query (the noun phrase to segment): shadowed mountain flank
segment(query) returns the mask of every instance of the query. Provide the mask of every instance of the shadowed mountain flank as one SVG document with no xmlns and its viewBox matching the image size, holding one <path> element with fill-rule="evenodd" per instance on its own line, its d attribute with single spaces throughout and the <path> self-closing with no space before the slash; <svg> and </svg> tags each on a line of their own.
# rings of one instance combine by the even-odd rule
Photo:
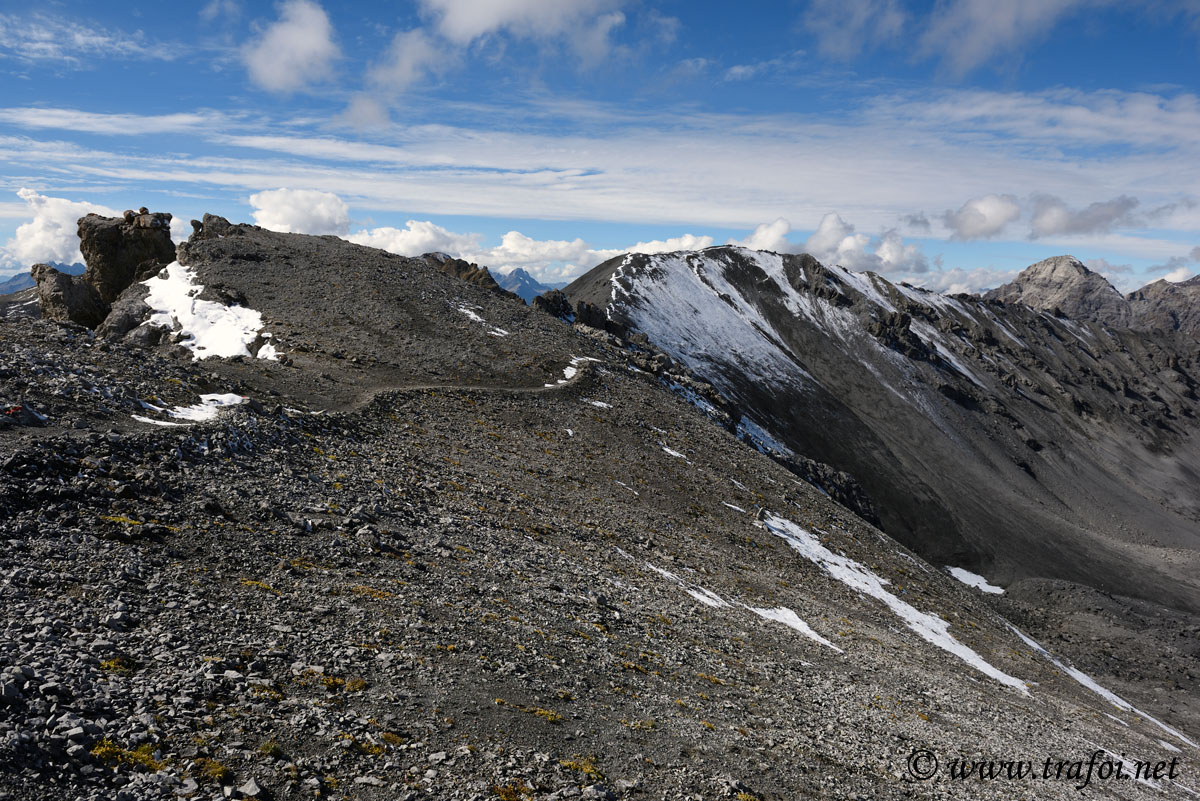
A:
<svg viewBox="0 0 1200 801">
<path fill-rule="evenodd" d="M 1200 546 L 1200 504 L 1193 490 L 1200 453 L 1196 432 L 1197 343 L 1175 332 L 1143 332 L 1075 321 L 1026 306 L 964 296 L 947 297 L 819 263 L 812 258 L 721 247 L 693 253 L 623 256 L 599 266 L 563 290 L 593 323 L 643 335 L 714 385 L 742 415 L 744 429 L 767 445 L 807 456 L 855 476 L 879 512 L 883 529 L 936 563 L 963 564 L 1006 581 L 1024 577 L 1060 578 L 1196 610 L 1200 602 L 1197 551 Z M 1065 258 L 1036 264 L 1029 286 L 1066 285 L 1048 299 L 1079 298 L 1097 308 L 1121 296 L 1075 261 Z"/>
</svg>

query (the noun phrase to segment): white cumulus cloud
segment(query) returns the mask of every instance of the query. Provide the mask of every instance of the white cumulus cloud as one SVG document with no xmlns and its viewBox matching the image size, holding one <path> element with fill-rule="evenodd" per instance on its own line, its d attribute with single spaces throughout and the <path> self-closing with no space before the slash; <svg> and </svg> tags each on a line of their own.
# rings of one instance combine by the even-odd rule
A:
<svg viewBox="0 0 1200 801">
<path fill-rule="evenodd" d="M 77 231 L 79 218 L 89 213 L 95 213 L 107 216 L 119 216 L 120 212 L 99 204 L 46 196 L 26 187 L 16 193 L 27 206 L 33 219 L 17 227 L 14 237 L 8 240 L 2 249 L 2 257 L 7 267 L 25 269 L 36 263 L 53 262 L 70 264 L 82 262 Z"/>
<path fill-rule="evenodd" d="M 286 93 L 304 89 L 309 85 L 326 79 L 331 75 L 334 64 L 340 56 L 340 50 L 334 40 L 333 28 L 325 11 L 319 4 L 310 0 L 286 0 L 280 6 L 280 18 L 267 26 L 258 37 L 243 48 L 242 55 L 252 81 L 259 86 L 270 91 Z"/>
<path fill-rule="evenodd" d="M 429 73 L 441 69 L 453 55 L 445 47 L 439 47 L 423 29 L 415 29 L 396 34 L 383 58 L 371 66 L 368 72 L 368 83 L 373 87 L 388 93 L 400 92 L 422 79 Z"/>
<path fill-rule="evenodd" d="M 712 246 L 714 242 L 713 237 L 705 235 L 701 236 L 686 234 L 679 237 L 672 237 L 665 240 L 652 240 L 648 242 L 640 242 L 620 252 L 627 252 L 651 254 L 701 250 Z"/>
<path fill-rule="evenodd" d="M 413 257 L 432 252 L 443 252 L 458 258 L 468 258 L 467 254 L 473 254 L 481 251 L 481 236 L 477 234 L 460 234 L 452 232 L 429 221 L 408 220 L 404 228 L 382 227 L 358 231 L 345 237 L 350 242 L 384 250 L 400 255 Z"/>
<path fill-rule="evenodd" d="M 892 272 L 904 272 L 912 274 L 923 274 L 929 271 L 928 261 L 918 244 L 912 243 L 905 243 L 899 232 L 893 229 L 884 232 L 875 248 L 875 255 L 880 261 L 881 271 Z"/>
<path fill-rule="evenodd" d="M 990 194 L 966 201 L 957 211 L 946 211 L 942 216 L 942 220 L 946 227 L 951 230 L 953 239 L 964 240 L 972 240 L 992 237 L 1002 232 L 1008 224 L 1019 218 L 1021 209 L 1018 199 L 1011 195 Z"/>
<path fill-rule="evenodd" d="M 253 216 L 257 224 L 268 229 L 285 233 L 326 234 L 345 234 L 350 226 L 348 207 L 342 199 L 333 193 L 313 190 L 280 189 L 264 191 L 250 196 L 249 200 L 254 209 Z"/>
<path fill-rule="evenodd" d="M 192 228 L 189 221 L 182 217 L 173 216 L 170 225 L 170 235 L 173 242 L 178 244 L 188 239 L 192 233 Z"/>
<path fill-rule="evenodd" d="M 923 274 L 929 271 L 928 262 L 919 245 L 905 242 L 900 233 L 894 229 L 887 230 L 874 240 L 866 234 L 857 233 L 854 225 L 846 221 L 837 213 L 831 212 L 824 215 L 815 232 L 806 240 L 803 249 L 825 264 L 836 264 L 854 270 L 893 274 Z"/>
<path fill-rule="evenodd" d="M 794 252 L 795 248 L 785 237 L 791 230 L 791 223 L 783 218 L 777 218 L 774 222 L 759 224 L 750 235 L 742 240 L 729 239 L 728 244 L 740 246 L 756 250 L 764 250 L 785 253 Z"/>
<path fill-rule="evenodd" d="M 935 270 L 923 275 L 915 282 L 927 289 L 947 294 L 970 293 L 979 293 L 985 290 L 994 288 L 1011 281 L 1017 276 L 1019 270 L 1000 270 L 989 268 L 979 268 L 967 270 L 960 267 L 947 270 Z"/>
</svg>

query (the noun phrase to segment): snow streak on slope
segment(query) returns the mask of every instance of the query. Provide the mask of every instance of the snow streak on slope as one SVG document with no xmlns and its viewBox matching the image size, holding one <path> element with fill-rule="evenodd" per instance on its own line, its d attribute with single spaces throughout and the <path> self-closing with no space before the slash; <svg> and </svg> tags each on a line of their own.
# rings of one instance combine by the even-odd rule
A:
<svg viewBox="0 0 1200 801">
<path fill-rule="evenodd" d="M 696 600 L 707 606 L 715 608 L 740 607 L 749 611 L 763 619 L 780 623 L 825 646 L 839 653 L 846 653 L 838 647 L 815 631 L 811 626 L 788 607 L 777 607 L 771 608 L 755 607 L 739 602 L 730 603 L 706 588 L 687 582 L 674 573 L 645 561 L 645 566 L 659 575 L 677 585 Z M 621 555 L 631 560 L 635 559 L 619 548 Z"/>
<path fill-rule="evenodd" d="M 1009 624 L 1010 629 L 1029 646 L 1077 682 L 1101 697 L 1117 708 L 1136 714 L 1157 726 L 1165 732 L 1194 748 L 1200 748 L 1196 743 L 1179 731 L 1135 707 L 1127 701 L 1096 682 L 1090 677 L 1077 669 L 1066 664 L 1052 655 L 1038 643 L 1027 636 L 1013 625 Z"/>
<path fill-rule="evenodd" d="M 844 653 L 843 649 L 838 647 L 812 629 L 807 622 L 802 619 L 792 610 L 786 607 L 767 608 L 747 607 L 752 612 L 765 619 L 781 623 L 799 632 L 805 636 L 839 653 Z"/>
<path fill-rule="evenodd" d="M 763 519 L 768 530 L 786 541 L 797 553 L 821 567 L 824 571 L 857 591 L 880 600 L 904 621 L 906 625 L 928 642 L 956 656 L 977 670 L 1003 684 L 1028 695 L 1027 683 L 995 668 L 976 652 L 948 633 L 949 623 L 940 617 L 920 611 L 884 588 L 887 582 L 856 561 L 832 552 L 821 543 L 817 537 L 789 520 L 768 513 Z"/>
<path fill-rule="evenodd" d="M 270 334 L 262 333 L 263 322 L 261 312 L 245 307 L 233 306 L 196 298 L 205 286 L 195 283 L 195 272 L 176 261 L 167 266 L 160 274 L 144 282 L 150 291 L 144 302 L 155 312 L 145 324 L 170 329 L 178 325 L 185 338 L 181 343 L 193 352 L 195 360 L 214 357 L 252 356 L 248 347 L 261 337 L 269 339 Z M 255 355 L 259 358 L 275 360 L 278 352 L 268 343 L 261 346 Z"/>
<path fill-rule="evenodd" d="M 725 391 L 723 371 L 712 367 L 732 364 L 741 376 L 782 389 L 812 387 L 820 382 L 803 367 L 808 354 L 797 351 L 788 330 L 797 323 L 810 326 L 839 343 L 845 358 L 861 363 L 883 384 L 900 396 L 875 366 L 881 357 L 904 375 L 911 371 L 910 361 L 868 333 L 870 322 L 898 314 L 904 304 L 916 302 L 938 315 L 955 314 L 975 320 L 962 302 L 927 291 L 894 285 L 872 273 L 858 272 L 834 265 L 806 275 L 796 262 L 787 262 L 778 254 L 728 246 L 697 252 L 628 256 L 610 276 L 611 290 L 606 312 L 609 319 L 622 319 L 659 346 Z M 911 320 L 911 331 L 944 359 L 947 366 L 982 388 L 984 384 L 957 352 L 963 342 L 919 320 Z M 795 320 L 778 319 L 783 310 Z"/>
<path fill-rule="evenodd" d="M 474 310 L 470 307 L 461 304 L 455 307 L 458 311 L 474 321 L 488 326 L 490 335 L 501 337 L 509 336 L 510 332 L 506 330 L 491 325 Z"/>
<path fill-rule="evenodd" d="M 688 583 L 672 572 L 649 563 L 645 563 L 648 568 L 676 584 L 696 600 L 707 606 L 719 608 L 730 606 L 727 602 L 714 593 L 702 587 Z"/>
</svg>

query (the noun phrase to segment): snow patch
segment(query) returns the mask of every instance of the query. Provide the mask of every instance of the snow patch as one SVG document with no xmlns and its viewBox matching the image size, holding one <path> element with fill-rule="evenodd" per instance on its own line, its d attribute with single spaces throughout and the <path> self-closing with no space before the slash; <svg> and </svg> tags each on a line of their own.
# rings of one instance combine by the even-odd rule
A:
<svg viewBox="0 0 1200 801">
<path fill-rule="evenodd" d="M 139 404 L 146 410 L 166 413 L 172 419 L 189 421 L 183 423 L 160 420 L 133 414 L 133 419 L 143 422 L 163 426 L 180 426 L 214 419 L 219 413 L 221 409 L 242 404 L 248 402 L 245 397 L 232 393 L 211 393 L 201 395 L 199 404 L 188 406 L 179 406 L 168 409 L 139 400 Z"/>
<path fill-rule="evenodd" d="M 578 374 L 580 366 L 588 362 L 598 362 L 601 360 L 590 357 L 583 357 L 573 356 L 568 366 L 564 368 L 564 378 L 560 379 L 553 383 L 546 383 L 544 386 L 548 388 L 564 384 L 576 377 Z"/>
<path fill-rule="evenodd" d="M 793 452 L 786 446 L 748 416 L 743 416 L 739 421 L 737 429 L 737 437 L 749 440 L 753 447 L 760 452 L 766 454 L 773 451 L 784 456 L 793 456 Z"/>
<path fill-rule="evenodd" d="M 194 270 L 176 261 L 165 267 L 158 275 L 143 282 L 150 290 L 145 302 L 154 312 L 145 324 L 171 330 L 178 326 L 184 338 L 181 343 L 191 351 L 195 360 L 213 357 L 252 356 L 248 347 L 261 337 L 270 336 L 261 332 L 263 325 L 261 312 L 246 307 L 229 306 L 195 297 L 205 288 L 196 283 Z M 256 353 L 258 358 L 274 360 L 278 357 L 276 348 L 263 346 Z"/>
<path fill-rule="evenodd" d="M 461 313 L 465 315 L 473 321 L 480 323 L 489 327 L 489 334 L 493 336 L 503 337 L 511 335 L 509 331 L 496 327 L 492 326 L 471 308 L 465 305 L 460 304 L 455 308 Z"/>
<path fill-rule="evenodd" d="M 663 577 L 676 584 L 696 600 L 705 605 L 716 608 L 731 606 L 716 594 L 702 587 L 690 584 L 682 579 L 676 574 L 647 562 L 646 566 Z"/>
<path fill-rule="evenodd" d="M 1005 591 L 1003 587 L 990 584 L 986 578 L 960 567 L 948 567 L 946 569 L 951 576 L 963 583 L 976 588 L 986 593 L 993 594 L 1003 594 Z"/>
</svg>

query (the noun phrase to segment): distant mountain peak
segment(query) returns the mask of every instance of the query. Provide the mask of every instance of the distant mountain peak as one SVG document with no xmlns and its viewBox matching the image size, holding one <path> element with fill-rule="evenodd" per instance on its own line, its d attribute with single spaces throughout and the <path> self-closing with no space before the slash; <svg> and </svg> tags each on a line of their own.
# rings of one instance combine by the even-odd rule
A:
<svg viewBox="0 0 1200 801">
<path fill-rule="evenodd" d="M 1011 282 L 985 293 L 983 298 L 1011 303 L 1021 303 L 1037 309 L 1064 314 L 1072 319 L 1091 320 L 1115 327 L 1127 327 L 1130 321 L 1130 310 L 1127 302 L 1118 290 L 1101 275 L 1090 270 L 1074 256 L 1060 255 L 1043 260 L 1026 268 Z"/>
<path fill-rule="evenodd" d="M 516 294 L 528 303 L 532 303 L 534 298 L 561 285 L 552 286 L 541 283 L 525 269 L 519 267 L 497 277 L 497 281 L 501 287 Z"/>
</svg>

